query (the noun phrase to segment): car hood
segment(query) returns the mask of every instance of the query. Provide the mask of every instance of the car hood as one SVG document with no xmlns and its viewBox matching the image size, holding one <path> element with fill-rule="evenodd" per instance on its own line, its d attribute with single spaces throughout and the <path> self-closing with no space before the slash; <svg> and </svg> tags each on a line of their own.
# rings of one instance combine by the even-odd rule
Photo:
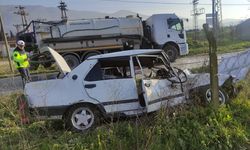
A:
<svg viewBox="0 0 250 150">
<path fill-rule="evenodd" d="M 44 47 L 39 51 L 44 52 L 50 52 L 51 55 L 54 59 L 57 65 L 60 70 L 60 72 L 64 74 L 65 75 L 70 72 L 71 72 L 71 70 L 64 58 L 58 53 L 56 51 L 49 47 Z"/>
</svg>

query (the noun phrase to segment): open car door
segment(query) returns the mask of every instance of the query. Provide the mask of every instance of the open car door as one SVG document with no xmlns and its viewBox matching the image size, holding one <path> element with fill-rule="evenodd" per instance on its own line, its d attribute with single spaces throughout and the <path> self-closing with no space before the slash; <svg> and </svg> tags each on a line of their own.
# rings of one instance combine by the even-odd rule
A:
<svg viewBox="0 0 250 150">
<path fill-rule="evenodd" d="M 161 57 L 149 55 L 146 55 L 142 56 L 134 57 L 133 62 L 134 62 L 135 74 L 136 79 L 141 84 L 137 85 L 137 88 L 141 88 L 141 90 L 143 94 L 144 101 L 147 111 L 148 112 L 152 112 L 158 110 L 162 107 L 164 107 L 173 106 L 184 102 L 185 100 L 185 96 L 183 92 L 182 91 L 181 84 L 175 83 L 172 82 L 167 79 L 160 76 L 159 70 L 164 69 L 166 69 L 164 64 L 164 60 Z M 157 63 L 154 63 L 157 58 Z M 142 95 L 138 97 L 142 98 Z"/>
<path fill-rule="evenodd" d="M 172 86 L 171 84 L 173 84 L 171 82 L 165 79 L 145 79 L 143 80 L 142 81 L 142 88 L 144 92 L 144 97 L 147 107 L 147 112 L 152 112 L 158 110 L 162 107 L 174 106 L 181 103 L 185 100 L 185 97 L 182 91 L 181 90 L 180 85 L 176 86 Z"/>
</svg>

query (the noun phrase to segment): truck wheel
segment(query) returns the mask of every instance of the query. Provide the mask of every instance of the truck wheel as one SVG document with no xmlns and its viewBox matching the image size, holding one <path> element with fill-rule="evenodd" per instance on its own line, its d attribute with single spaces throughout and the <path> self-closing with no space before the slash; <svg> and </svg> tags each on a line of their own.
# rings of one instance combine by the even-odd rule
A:
<svg viewBox="0 0 250 150">
<path fill-rule="evenodd" d="M 37 70 L 39 66 L 40 65 L 38 60 L 40 59 L 37 57 L 31 57 L 30 60 L 30 68 L 28 69 L 33 70 Z"/>
<path fill-rule="evenodd" d="M 77 67 L 80 63 L 78 58 L 76 56 L 72 55 L 67 55 L 63 56 L 65 60 L 71 69 L 73 69 Z"/>
<path fill-rule="evenodd" d="M 28 69 L 33 70 L 37 70 L 39 66 L 39 63 L 30 63 L 30 68 Z"/>
<path fill-rule="evenodd" d="M 67 128 L 74 131 L 81 132 L 88 130 L 95 127 L 95 126 L 99 124 L 100 121 L 99 117 L 100 115 L 98 110 L 94 109 L 94 108 L 87 105 L 81 104 L 77 105 L 76 105 L 71 108 L 70 109 L 66 115 L 65 119 L 65 123 L 66 127 Z"/>
<path fill-rule="evenodd" d="M 52 66 L 52 63 L 48 62 L 49 63 L 44 63 L 42 64 L 44 68 L 48 68 Z"/>
<path fill-rule="evenodd" d="M 175 46 L 169 45 L 168 45 L 163 48 L 164 52 L 168 55 L 170 62 L 174 62 L 176 60 L 178 53 L 178 52 Z"/>
<path fill-rule="evenodd" d="M 84 61 L 85 60 L 90 57 L 93 56 L 101 54 L 102 53 L 96 52 L 89 52 L 91 53 L 87 53 L 84 57 Z"/>
<path fill-rule="evenodd" d="M 42 53 L 40 57 L 40 61 L 43 62 L 40 64 L 42 64 L 44 68 L 48 68 L 52 66 L 52 62 L 49 62 L 47 61 L 52 59 L 52 58 L 51 54 L 49 52 L 45 52 L 43 53 Z"/>
</svg>

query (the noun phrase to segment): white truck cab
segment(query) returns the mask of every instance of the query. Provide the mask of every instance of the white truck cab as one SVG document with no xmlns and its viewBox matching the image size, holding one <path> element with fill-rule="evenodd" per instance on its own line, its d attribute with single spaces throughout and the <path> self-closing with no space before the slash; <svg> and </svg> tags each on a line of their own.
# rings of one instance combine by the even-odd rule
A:
<svg viewBox="0 0 250 150">
<path fill-rule="evenodd" d="M 161 48 L 163 49 L 167 49 L 166 46 L 169 45 L 176 47 L 176 51 L 169 51 L 167 52 L 171 59 L 173 54 L 175 58 L 178 55 L 184 55 L 188 54 L 188 45 L 186 39 L 186 33 L 184 29 L 183 21 L 178 17 L 174 14 L 155 14 L 150 17 L 146 20 L 146 24 L 150 26 L 151 27 L 152 37 L 152 41 Z"/>
</svg>

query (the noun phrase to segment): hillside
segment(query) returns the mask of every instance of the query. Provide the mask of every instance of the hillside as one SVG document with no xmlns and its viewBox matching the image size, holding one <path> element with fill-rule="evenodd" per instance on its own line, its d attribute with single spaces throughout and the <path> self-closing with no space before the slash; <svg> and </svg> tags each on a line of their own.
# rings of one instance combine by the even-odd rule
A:
<svg viewBox="0 0 250 150">
<path fill-rule="evenodd" d="M 60 11 L 58 8 L 54 7 L 34 6 L 25 6 L 26 10 L 29 14 L 28 18 L 27 16 L 28 21 L 40 19 L 46 19 L 47 21 L 56 20 L 60 20 Z M 125 10 L 121 10 L 110 14 L 106 13 L 91 11 L 81 11 L 69 10 L 67 13 L 69 19 L 81 19 L 86 18 L 84 19 L 93 18 L 102 18 L 106 16 L 117 17 L 124 17 L 128 15 L 132 15 L 136 16 L 136 13 L 134 12 L 129 11 Z M 20 24 L 21 22 L 21 17 L 13 13 L 17 10 L 14 5 L 0 5 L 0 12 L 2 16 L 4 23 L 5 31 L 7 32 L 11 31 L 16 32 L 16 28 L 12 25 L 16 24 Z M 148 17 L 144 15 L 140 15 L 144 18 Z"/>
</svg>

